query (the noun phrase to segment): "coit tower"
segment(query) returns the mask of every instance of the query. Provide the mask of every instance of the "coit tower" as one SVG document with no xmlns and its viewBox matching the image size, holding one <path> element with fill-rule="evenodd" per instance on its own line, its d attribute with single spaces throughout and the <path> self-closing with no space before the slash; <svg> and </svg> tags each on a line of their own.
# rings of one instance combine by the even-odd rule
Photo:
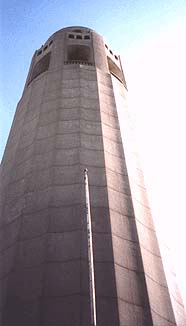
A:
<svg viewBox="0 0 186 326">
<path fill-rule="evenodd" d="M 185 325 L 184 309 L 176 287 L 170 286 L 164 268 L 149 207 L 138 157 L 135 150 L 130 119 L 126 100 L 127 88 L 119 56 L 106 44 L 101 36 L 91 29 L 77 26 L 60 29 L 55 33 L 34 53 L 23 93 L 17 108 L 1 166 L 1 277 L 1 325 L 6 326 L 161 326 Z"/>
</svg>

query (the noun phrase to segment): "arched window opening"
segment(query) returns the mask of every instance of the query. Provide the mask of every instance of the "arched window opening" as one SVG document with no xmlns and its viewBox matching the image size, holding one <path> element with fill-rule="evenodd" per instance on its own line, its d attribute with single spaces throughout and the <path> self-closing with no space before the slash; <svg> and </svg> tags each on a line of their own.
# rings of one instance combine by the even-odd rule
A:
<svg viewBox="0 0 186 326">
<path fill-rule="evenodd" d="M 107 57 L 109 70 L 111 74 L 112 74 L 118 79 L 122 82 L 123 82 L 123 75 L 121 70 L 120 69 L 110 57 Z"/>
<path fill-rule="evenodd" d="M 90 48 L 88 46 L 80 45 L 70 45 L 68 46 L 67 59 L 69 61 L 75 61 L 88 62 L 90 57 Z"/>
<path fill-rule="evenodd" d="M 50 57 L 51 53 L 49 51 L 49 53 L 42 57 L 35 65 L 33 69 L 29 83 L 42 73 L 48 70 L 50 62 Z"/>
</svg>

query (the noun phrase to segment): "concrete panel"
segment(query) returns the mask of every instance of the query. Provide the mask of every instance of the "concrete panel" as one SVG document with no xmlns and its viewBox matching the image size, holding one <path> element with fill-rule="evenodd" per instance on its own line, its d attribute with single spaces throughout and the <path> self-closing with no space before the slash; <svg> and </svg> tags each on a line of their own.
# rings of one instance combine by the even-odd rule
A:
<svg viewBox="0 0 186 326">
<path fill-rule="evenodd" d="M 14 181 L 16 182 L 10 184 L 7 186 L 5 194 L 6 194 L 6 203 L 11 202 L 17 198 L 22 196 L 24 194 L 25 188 L 25 181 L 23 178 L 18 181 Z"/>
<path fill-rule="evenodd" d="M 80 125 L 79 120 L 69 120 L 67 121 L 59 121 L 58 123 L 58 127 L 57 131 L 59 134 L 63 134 L 78 133 L 80 130 Z"/>
<path fill-rule="evenodd" d="M 82 165 L 85 165 L 85 169 L 87 165 L 89 166 L 100 167 L 104 167 L 104 155 L 103 151 L 92 150 L 88 149 L 80 149 L 80 161 Z"/>
<path fill-rule="evenodd" d="M 15 245 L 10 247 L 4 250 L 0 253 L 0 279 L 6 276 L 12 269 L 14 265 Z"/>
<path fill-rule="evenodd" d="M 118 157 L 116 158 L 115 156 L 108 152 L 104 152 L 105 156 L 106 168 L 110 169 L 112 171 L 116 171 L 121 174 L 127 175 L 127 171 L 126 164 L 124 159 Z"/>
<path fill-rule="evenodd" d="M 57 98 L 59 98 L 63 95 L 62 94 L 61 88 L 53 88 L 55 89 L 51 89 L 50 91 L 46 89 L 44 92 L 43 96 L 45 99 L 45 101 L 49 101 L 54 100 Z M 58 86 L 58 83 L 57 84 Z"/>
<path fill-rule="evenodd" d="M 90 190 L 90 195 L 91 205 L 94 207 L 107 207 L 108 205 L 108 201 L 107 188 L 103 186 L 91 186 L 89 192 Z"/>
<path fill-rule="evenodd" d="M 24 120 L 25 122 L 29 122 L 33 120 L 33 119 L 37 119 L 39 116 L 40 111 L 40 107 L 38 106 L 37 106 L 33 108 L 29 108 L 28 112 L 27 110 L 25 114 L 25 118 Z"/>
<path fill-rule="evenodd" d="M 163 326 L 168 326 L 177 325 L 171 321 L 168 320 L 162 317 L 155 312 L 153 311 L 151 311 L 153 323 L 154 325 Z M 181 324 L 180 324 L 181 326 L 183 325 Z"/>
<path fill-rule="evenodd" d="M 80 160 L 79 153 L 79 149 L 77 148 L 70 148 L 66 149 L 56 150 L 56 161 L 55 159 L 56 164 L 62 166 L 78 164 Z"/>
<path fill-rule="evenodd" d="M 93 98 L 88 98 L 81 96 L 79 100 L 79 106 L 82 108 L 90 109 L 99 110 L 99 100 L 95 98 L 91 99 Z"/>
<path fill-rule="evenodd" d="M 79 294 L 69 296 L 65 297 L 48 298 L 44 300 L 43 307 L 44 314 L 43 315 L 43 324 L 46 326 L 72 325 L 77 326 L 79 326 L 80 320 L 80 306 L 81 298 Z M 84 324 L 81 325 L 84 326 L 88 324 L 89 323 Z M 86 321 L 87 322 L 87 318 Z"/>
<path fill-rule="evenodd" d="M 147 284 L 149 299 L 151 303 L 151 307 L 152 311 L 153 311 L 162 318 L 173 323 L 175 322 L 175 320 L 170 299 L 170 298 L 167 287 L 162 286 L 155 282 L 150 278 L 146 275 L 146 280 Z"/>
<path fill-rule="evenodd" d="M 9 275 L 9 279 L 7 296 L 15 303 L 17 302 L 17 304 L 21 305 L 25 301 L 29 302 L 35 300 L 40 297 L 41 297 L 42 290 L 43 270 L 43 265 L 27 269 L 21 270 L 21 274 L 19 269 L 13 271 L 15 272 Z"/>
<path fill-rule="evenodd" d="M 42 235 L 43 236 L 37 238 L 31 239 L 27 239 L 23 241 L 19 241 L 18 245 L 17 246 L 17 258 L 16 263 L 22 268 L 30 268 L 33 266 L 37 266 L 45 262 L 45 255 L 46 251 L 47 239 L 45 235 L 44 236 Z"/>
<path fill-rule="evenodd" d="M 85 120 L 81 120 L 80 123 L 80 128 L 81 132 L 86 133 L 84 134 L 99 135 L 97 136 L 102 135 L 101 123 L 99 122 L 89 121 Z"/>
<path fill-rule="evenodd" d="M 35 139 L 34 148 L 34 155 L 36 154 L 40 154 L 49 152 L 53 150 L 54 150 L 55 146 L 55 136 L 53 136 L 53 137 L 36 140 Z"/>
<path fill-rule="evenodd" d="M 116 264 L 115 266 L 116 278 L 117 293 L 119 298 L 124 301 L 138 306 L 144 306 L 145 302 L 145 289 L 144 284 L 143 277 L 142 273 L 137 272 L 129 270 L 120 266 Z"/>
<path fill-rule="evenodd" d="M 140 251 L 137 243 L 126 240 L 121 238 L 117 236 L 112 236 L 113 251 L 115 263 L 122 267 L 124 267 L 130 270 L 143 272 L 143 268 L 140 257 Z"/>
<path fill-rule="evenodd" d="M 80 81 L 78 77 L 77 79 L 64 79 L 62 80 L 62 84 L 61 85 L 63 89 L 69 89 L 69 88 L 71 89 L 77 87 L 81 86 L 80 85 Z M 64 76 L 62 77 L 64 78 Z M 66 72 L 65 73 L 66 75 Z"/>
<path fill-rule="evenodd" d="M 47 189 L 35 191 L 35 192 L 26 193 L 25 195 L 24 202 L 24 213 L 28 214 L 34 212 L 47 208 L 49 205 L 49 201 L 51 197 L 51 188 L 47 188 Z"/>
<path fill-rule="evenodd" d="M 131 241 L 137 242 L 138 238 L 137 239 L 137 234 L 136 230 L 135 221 L 133 217 L 125 216 L 115 211 L 111 210 L 110 212 L 110 216 L 112 233 L 117 236 L 124 239 Z"/>
<path fill-rule="evenodd" d="M 119 142 L 121 143 L 121 137 L 119 129 L 113 128 L 110 126 L 106 124 L 102 124 L 102 129 L 104 138 L 111 139 L 109 140 Z M 123 152 L 123 149 L 122 150 Z"/>
<path fill-rule="evenodd" d="M 136 305 L 125 302 L 120 299 L 119 298 L 118 305 L 119 313 L 120 325 L 134 325 L 143 326 L 148 325 L 150 326 L 151 324 L 150 318 L 148 318 L 148 314 L 146 309 L 144 308 L 146 307 L 136 306 Z M 153 325 L 158 325 L 159 326 L 159 324 L 155 324 Z"/>
<path fill-rule="evenodd" d="M 70 205 L 74 204 L 78 204 L 81 202 L 81 198 L 82 186 L 77 184 L 73 184 L 75 185 L 54 186 L 52 187 L 51 200 L 51 205 L 54 206 Z"/>
<path fill-rule="evenodd" d="M 3 326 L 9 326 L 14 325 L 16 320 L 17 325 L 38 326 L 40 325 L 40 302 L 38 301 L 26 303 L 15 300 L 16 301 L 9 302 L 9 304 L 7 308 L 5 308 L 5 311 L 3 315 Z"/>
<path fill-rule="evenodd" d="M 154 225 L 152 219 L 151 213 L 149 208 L 141 205 L 139 202 L 135 201 L 133 202 L 134 206 L 134 209 L 137 221 L 142 224 L 148 228 L 154 230 Z"/>
<path fill-rule="evenodd" d="M 13 222 L 6 225 L 2 228 L 1 227 L 0 234 L 0 250 L 3 250 L 13 245 L 16 241 L 18 237 L 19 233 L 20 225 L 21 224 L 20 217 Z"/>
<path fill-rule="evenodd" d="M 53 110 L 60 108 L 61 104 L 61 98 L 56 98 L 49 101 L 45 101 L 47 100 L 43 99 L 43 104 L 42 102 L 40 112 L 43 113 L 49 112 L 53 112 Z"/>
<path fill-rule="evenodd" d="M 60 108 L 68 109 L 69 108 L 75 108 L 79 107 L 80 103 L 80 101 L 79 97 L 75 97 L 73 98 L 62 98 L 60 104 Z"/>
<path fill-rule="evenodd" d="M 63 262 L 76 259 L 80 259 L 81 255 L 81 232 L 79 231 L 71 231 L 73 232 L 55 233 L 50 233 L 48 237 L 48 245 L 47 256 L 47 260 L 51 262 L 53 261 L 56 262 Z"/>
<path fill-rule="evenodd" d="M 108 112 L 109 113 L 105 112 L 101 112 L 101 120 L 103 124 L 103 125 L 111 127 L 114 129 L 119 130 L 119 124 L 117 116 L 114 116 L 112 115 Z"/>
<path fill-rule="evenodd" d="M 29 133 L 34 131 L 36 129 L 39 119 L 38 115 L 37 117 L 36 117 L 30 121 L 26 123 L 23 125 L 23 130 L 22 128 L 23 132 L 23 135 L 25 135 Z"/>
<path fill-rule="evenodd" d="M 105 297 L 106 296 L 100 297 L 100 295 L 97 299 L 97 323 L 100 325 L 115 326 L 119 326 L 120 324 L 119 320 L 118 307 L 118 302 L 117 298 Z M 124 324 L 123 322 L 123 325 L 131 325 L 129 324 Z"/>
<path fill-rule="evenodd" d="M 80 141 L 78 132 L 73 134 L 69 134 L 57 135 L 56 138 L 56 148 L 59 149 L 64 149 L 75 148 L 80 146 Z"/>
<path fill-rule="evenodd" d="M 33 171 L 46 169 L 51 167 L 53 163 L 54 155 L 54 151 L 50 151 L 50 152 L 39 154 L 34 156 L 33 158 L 32 165 L 32 169 Z"/>
<path fill-rule="evenodd" d="M 21 224 L 20 233 L 19 239 L 22 240 L 30 239 L 36 237 L 38 237 L 46 233 L 48 229 L 49 219 L 48 214 L 48 210 L 41 210 L 41 211 L 33 213 L 26 215 L 25 214 L 22 216 L 22 220 Z"/>
<path fill-rule="evenodd" d="M 124 158 L 123 147 L 122 148 L 122 143 L 121 143 L 114 141 L 110 140 L 112 139 L 107 139 L 105 136 L 103 140 L 104 144 L 104 148 L 105 150 L 106 151 L 117 157 Z"/>
<path fill-rule="evenodd" d="M 75 87 L 77 88 L 62 88 L 61 93 L 64 98 L 72 98 L 76 97 L 75 98 L 80 96 L 80 91 L 79 87 Z"/>
<path fill-rule="evenodd" d="M 10 182 L 14 182 L 22 178 L 28 173 L 31 171 L 31 160 L 27 159 L 29 160 L 25 161 L 22 163 L 18 165 L 14 166 L 14 169 L 12 169 L 10 177 Z"/>
<path fill-rule="evenodd" d="M 105 169 L 106 168 L 97 167 L 86 165 L 86 168 L 88 168 L 89 185 L 91 188 L 92 184 L 94 186 L 106 186 L 107 184 Z M 80 166 L 80 168 L 82 173 L 81 182 L 83 179 L 84 165 Z"/>
<path fill-rule="evenodd" d="M 63 185 L 72 184 L 76 184 L 82 181 L 83 180 L 83 176 L 81 181 L 79 170 L 80 171 L 79 165 L 74 165 L 72 166 L 58 166 L 53 168 L 53 181 L 55 185 Z"/>
<path fill-rule="evenodd" d="M 80 118 L 84 120 L 99 122 L 101 121 L 100 112 L 97 110 L 91 109 L 87 110 L 86 108 L 80 108 Z"/>
<path fill-rule="evenodd" d="M 19 148 L 16 153 L 15 159 L 15 163 L 14 163 L 15 165 L 20 164 L 29 159 L 30 159 L 33 153 L 34 147 L 33 142 L 31 145 L 25 148 Z"/>
<path fill-rule="evenodd" d="M 44 84 L 45 80 L 43 79 L 39 79 L 33 83 L 32 84 L 32 88 L 31 92 L 32 100 L 33 101 L 29 102 L 30 107 L 33 108 L 41 104 L 42 102 L 44 88 Z"/>
<path fill-rule="evenodd" d="M 145 267 L 145 271 L 146 275 L 147 275 L 155 281 L 162 286 L 167 286 L 167 283 L 164 272 L 163 267 L 162 261 L 160 256 L 157 256 L 153 254 L 149 251 L 152 248 L 146 249 L 144 249 L 143 247 L 141 248 L 143 260 Z"/>
<path fill-rule="evenodd" d="M 21 197 L 17 199 L 8 204 L 4 204 L 4 207 L 2 219 L 2 223 L 6 224 L 11 223 L 21 216 L 25 204 L 25 200 L 24 197 Z"/>
<path fill-rule="evenodd" d="M 80 293 L 80 260 L 76 260 L 74 261 L 64 262 L 62 263 L 58 262 L 52 263 L 48 263 L 46 269 L 46 273 L 45 286 L 44 295 L 49 297 L 54 296 L 63 296 L 76 294 Z"/>
<path fill-rule="evenodd" d="M 56 121 L 57 121 L 58 117 L 58 110 L 56 109 L 52 110 L 54 111 L 50 111 L 45 113 L 41 113 L 39 117 L 39 125 L 42 126 L 46 125 L 47 124 L 52 123 Z"/>
<path fill-rule="evenodd" d="M 42 139 L 51 137 L 55 135 L 56 133 L 57 123 L 53 122 L 55 123 L 51 123 L 47 125 L 39 127 L 37 131 L 37 135 L 36 138 L 38 139 Z"/>
<path fill-rule="evenodd" d="M 52 169 L 50 168 L 48 169 L 47 169 L 39 171 L 34 171 L 26 176 L 26 183 L 25 188 L 26 192 L 36 191 L 39 190 L 47 188 L 52 184 Z"/>
<path fill-rule="evenodd" d="M 124 193 L 125 194 L 130 195 L 130 187 L 127 175 L 122 175 L 116 172 L 115 170 L 115 172 L 108 169 L 106 170 L 107 180 L 108 187 L 120 192 Z"/>
<path fill-rule="evenodd" d="M 154 255 L 160 257 L 160 252 L 159 247 L 157 242 L 157 238 L 155 233 L 156 232 L 152 230 L 147 228 L 142 224 L 138 222 L 137 221 L 137 226 L 140 242 L 143 248 L 147 250 Z"/>
<path fill-rule="evenodd" d="M 133 211 L 133 207 L 131 197 L 113 190 L 111 189 L 110 188 L 108 194 L 109 200 L 109 204 L 111 209 L 123 215 L 130 216 L 132 217 L 134 215 Z"/>
<path fill-rule="evenodd" d="M 115 274 L 114 267 L 113 263 L 109 262 L 95 262 L 95 266 L 96 284 L 96 294 L 98 297 L 102 296 L 107 297 L 114 298 L 116 294 Z"/>
<path fill-rule="evenodd" d="M 79 229 L 81 229 L 85 213 L 84 209 L 85 208 L 80 205 L 72 205 L 65 207 L 51 208 L 49 212 L 50 213 L 50 217 L 49 232 L 67 232 Z"/>
<path fill-rule="evenodd" d="M 69 108 L 67 109 L 60 109 L 58 110 L 59 118 L 60 121 L 63 120 L 61 121 L 65 120 L 63 121 L 68 120 L 78 120 L 79 122 L 79 108 Z"/>
<path fill-rule="evenodd" d="M 85 148 L 93 150 L 103 150 L 103 143 L 102 138 L 101 136 L 85 134 L 81 134 L 81 145 L 84 149 Z"/>
</svg>

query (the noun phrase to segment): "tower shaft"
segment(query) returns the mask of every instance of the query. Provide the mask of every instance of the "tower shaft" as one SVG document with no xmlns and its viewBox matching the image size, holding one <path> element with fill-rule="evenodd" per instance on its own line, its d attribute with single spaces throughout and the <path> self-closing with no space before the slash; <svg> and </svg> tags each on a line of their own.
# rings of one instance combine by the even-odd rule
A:
<svg viewBox="0 0 186 326">
<path fill-rule="evenodd" d="M 84 326 L 90 325 L 91 315 L 85 202 L 84 169 L 88 167 L 91 212 L 97 318 L 97 326 L 170 326 L 175 325 L 184 326 L 184 311 L 179 295 L 172 295 L 169 291 L 143 181 L 143 177 L 131 136 L 126 97 L 127 89 L 119 58 L 104 42 L 101 36 L 88 28 L 80 27 L 69 27 L 61 30 L 52 35 L 42 48 L 35 52 L 32 61 L 22 97 L 18 105 L 2 163 L 1 179 L 2 183 L 1 227 L 2 243 L 2 326 L 18 325 L 23 326 Z"/>
</svg>

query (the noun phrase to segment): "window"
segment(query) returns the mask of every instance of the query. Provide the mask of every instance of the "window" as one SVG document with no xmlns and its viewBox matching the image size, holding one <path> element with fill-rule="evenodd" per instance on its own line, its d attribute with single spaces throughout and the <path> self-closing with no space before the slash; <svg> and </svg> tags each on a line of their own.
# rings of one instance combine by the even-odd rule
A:
<svg viewBox="0 0 186 326">
<path fill-rule="evenodd" d="M 70 39 L 74 39 L 74 35 L 73 34 L 69 34 L 68 36 Z"/>
<path fill-rule="evenodd" d="M 112 75 L 113 75 L 122 82 L 123 82 L 123 76 L 122 72 L 118 66 L 114 62 L 110 57 L 107 57 L 109 70 Z"/>
<path fill-rule="evenodd" d="M 113 54 L 113 53 L 110 49 L 109 51 L 111 54 L 112 56 Z"/>
<path fill-rule="evenodd" d="M 49 44 L 49 46 L 51 46 L 53 42 L 53 40 L 51 40 Z"/>
<path fill-rule="evenodd" d="M 44 48 L 44 52 L 48 47 L 48 45 L 47 44 Z"/>
<path fill-rule="evenodd" d="M 76 35 L 76 39 L 82 39 L 82 36 L 80 35 Z"/>
<path fill-rule="evenodd" d="M 105 43 L 105 47 L 108 49 L 107 43 L 106 45 Z"/>
<path fill-rule="evenodd" d="M 33 69 L 29 83 L 39 75 L 44 72 L 48 70 L 50 62 L 50 55 L 51 53 L 49 52 L 36 63 Z"/>
<path fill-rule="evenodd" d="M 39 50 L 37 54 L 38 57 L 42 52 L 42 50 Z"/>
<path fill-rule="evenodd" d="M 116 55 L 114 56 L 117 61 L 118 59 L 118 57 Z"/>
<path fill-rule="evenodd" d="M 90 36 L 89 35 L 85 35 L 84 38 L 85 40 L 89 40 L 90 38 Z"/>
<path fill-rule="evenodd" d="M 90 57 L 90 48 L 88 46 L 82 45 L 69 45 L 68 48 L 68 61 L 77 61 L 88 62 Z"/>
</svg>

